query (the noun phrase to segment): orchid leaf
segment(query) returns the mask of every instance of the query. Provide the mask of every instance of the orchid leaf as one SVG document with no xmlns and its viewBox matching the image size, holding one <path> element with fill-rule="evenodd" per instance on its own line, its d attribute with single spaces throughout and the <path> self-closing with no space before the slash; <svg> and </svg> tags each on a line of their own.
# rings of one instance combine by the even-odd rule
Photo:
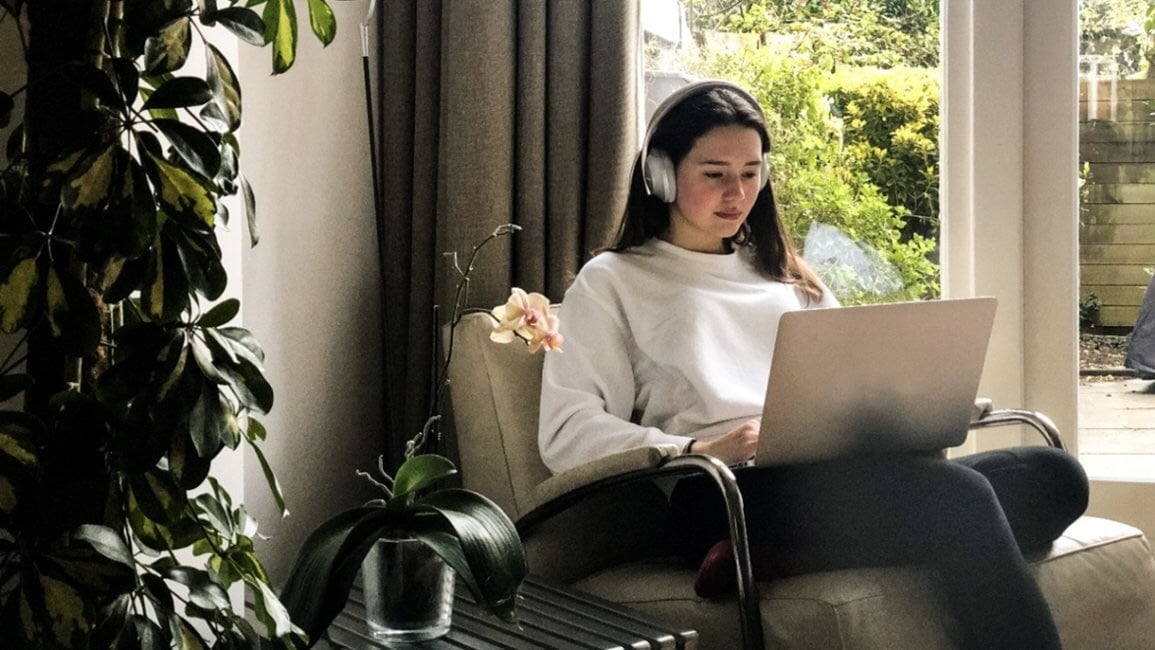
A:
<svg viewBox="0 0 1155 650">
<path fill-rule="evenodd" d="M 393 490 L 393 499 L 400 503 L 402 498 L 410 495 L 456 473 L 456 468 L 450 460 L 442 456 L 434 454 L 420 454 L 413 457 L 404 462 L 398 470 L 395 478 Z"/>
<path fill-rule="evenodd" d="M 501 618 L 508 621 L 514 620 L 517 592 L 528 571 L 528 564 L 516 527 L 496 503 L 478 493 L 463 489 L 451 488 L 435 492 L 419 500 L 418 509 L 431 508 L 446 519 L 464 554 L 465 566 L 453 566 L 470 587 L 476 597 Z M 420 529 L 412 531 L 415 537 L 422 538 Z"/>
<path fill-rule="evenodd" d="M 384 508 L 362 507 L 341 512 L 323 523 L 310 534 L 299 550 L 280 596 L 293 621 L 305 632 L 312 644 L 316 642 L 344 607 L 350 589 L 362 562 L 375 542 L 397 518 Z"/>
</svg>

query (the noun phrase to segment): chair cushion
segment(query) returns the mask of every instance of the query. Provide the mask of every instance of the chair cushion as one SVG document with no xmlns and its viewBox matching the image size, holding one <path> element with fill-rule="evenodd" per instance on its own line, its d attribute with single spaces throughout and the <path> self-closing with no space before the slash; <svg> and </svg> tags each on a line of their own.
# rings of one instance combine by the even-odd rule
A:
<svg viewBox="0 0 1155 650">
<path fill-rule="evenodd" d="M 759 584 L 767 647 L 784 648 L 953 648 L 954 622 L 946 612 L 931 572 L 917 566 L 830 571 Z M 1082 517 L 1046 553 L 1030 558 L 1032 569 L 1054 613 L 1065 648 L 1069 650 L 1109 648 L 1147 648 L 1155 635 L 1155 559 L 1142 532 L 1128 525 L 1093 517 Z M 702 648 L 740 648 L 735 597 L 707 601 L 694 595 L 695 569 L 674 558 L 647 560 L 605 570 L 576 582 L 575 587 L 612 601 L 694 627 L 699 632 Z"/>
</svg>

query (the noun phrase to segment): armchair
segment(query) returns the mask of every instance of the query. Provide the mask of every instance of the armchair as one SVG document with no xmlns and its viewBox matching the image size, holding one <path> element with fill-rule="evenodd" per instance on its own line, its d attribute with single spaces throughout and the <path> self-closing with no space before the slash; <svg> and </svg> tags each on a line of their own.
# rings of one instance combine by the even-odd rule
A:
<svg viewBox="0 0 1155 650">
<path fill-rule="evenodd" d="M 761 583 L 752 578 L 741 500 L 732 472 L 722 463 L 705 455 L 682 455 L 676 446 L 653 446 L 623 452 L 553 476 L 541 461 L 536 441 L 541 358 L 522 347 L 493 345 L 487 340 L 491 322 L 485 314 L 471 314 L 459 323 L 450 375 L 452 408 L 464 485 L 494 499 L 519 526 L 532 571 L 600 597 L 698 630 L 702 648 L 951 648 L 954 622 L 942 605 L 931 571 L 915 566 L 828 571 Z M 1027 559 L 1053 611 L 1065 648 L 1147 648 L 1155 637 L 1155 559 L 1142 531 L 1118 522 L 1086 516 L 1075 522 L 1047 552 Z M 699 472 L 714 478 L 726 500 L 738 579 L 737 595 L 715 600 L 700 599 L 693 591 L 696 572 L 668 549 L 667 500 L 659 482 Z M 1042 413 L 994 408 L 989 400 L 978 400 L 974 414 L 974 429 L 1020 422 L 1035 428 L 1052 447 L 1063 444 L 1055 427 Z"/>
</svg>

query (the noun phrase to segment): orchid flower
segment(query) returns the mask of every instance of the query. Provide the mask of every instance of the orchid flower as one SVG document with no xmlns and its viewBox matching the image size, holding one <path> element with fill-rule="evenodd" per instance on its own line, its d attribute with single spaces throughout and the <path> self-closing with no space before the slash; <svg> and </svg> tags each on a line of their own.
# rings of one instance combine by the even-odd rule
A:
<svg viewBox="0 0 1155 650">
<path fill-rule="evenodd" d="M 547 297 L 539 293 L 528 293 L 519 288 L 513 287 L 509 298 L 505 304 L 494 308 L 490 313 L 496 322 L 490 336 L 491 340 L 500 343 L 508 343 L 519 337 L 528 343 L 532 352 L 540 350 L 554 351 L 560 350 L 565 338 L 558 332 L 559 322 L 557 317 L 550 313 L 550 303 Z"/>
</svg>

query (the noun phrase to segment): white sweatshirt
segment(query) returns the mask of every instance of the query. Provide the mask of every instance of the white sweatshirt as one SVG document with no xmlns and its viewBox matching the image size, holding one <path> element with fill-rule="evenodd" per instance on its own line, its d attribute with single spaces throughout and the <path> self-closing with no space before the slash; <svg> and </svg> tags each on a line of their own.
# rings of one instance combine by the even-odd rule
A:
<svg viewBox="0 0 1155 650">
<path fill-rule="evenodd" d="M 601 253 L 584 266 L 565 295 L 559 314 L 565 340 L 563 353 L 545 355 L 538 441 L 545 465 L 555 473 L 613 453 L 651 444 L 674 444 L 684 447 L 691 439 L 708 440 L 723 435 L 744 421 L 761 416 L 778 321 L 785 311 L 839 305 L 826 288 L 821 301 L 809 301 L 801 288 L 764 278 L 755 268 L 745 247 L 724 255 L 692 252 L 656 238 L 622 253 Z"/>
</svg>

